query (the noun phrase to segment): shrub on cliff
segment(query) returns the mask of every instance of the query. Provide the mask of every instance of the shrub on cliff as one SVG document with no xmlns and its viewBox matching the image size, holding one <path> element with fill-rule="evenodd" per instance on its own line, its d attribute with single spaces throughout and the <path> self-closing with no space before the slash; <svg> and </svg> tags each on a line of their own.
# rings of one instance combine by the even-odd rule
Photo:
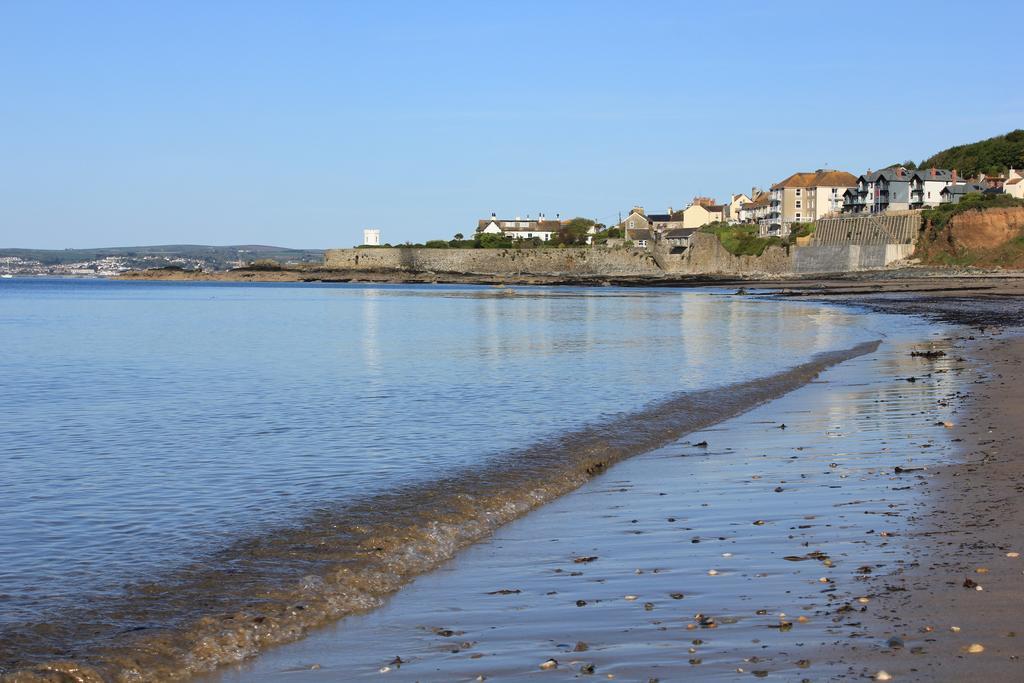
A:
<svg viewBox="0 0 1024 683">
<path fill-rule="evenodd" d="M 925 225 L 930 225 L 933 230 L 939 230 L 945 227 L 953 216 L 972 210 L 982 210 L 990 208 L 1004 208 L 1024 206 L 1024 201 L 1005 194 L 991 194 L 973 193 L 965 195 L 957 204 L 946 204 L 924 210 L 921 215 Z"/>
<path fill-rule="evenodd" d="M 715 235 L 726 250 L 737 256 L 749 255 L 754 256 L 761 256 L 768 246 L 782 245 L 783 241 L 777 237 L 763 238 L 758 236 L 758 227 L 751 225 L 729 225 L 725 223 L 713 223 L 699 229 L 703 232 Z"/>
<path fill-rule="evenodd" d="M 424 246 L 427 248 L 447 248 L 450 246 L 448 241 L 443 240 L 427 240 Z"/>
</svg>

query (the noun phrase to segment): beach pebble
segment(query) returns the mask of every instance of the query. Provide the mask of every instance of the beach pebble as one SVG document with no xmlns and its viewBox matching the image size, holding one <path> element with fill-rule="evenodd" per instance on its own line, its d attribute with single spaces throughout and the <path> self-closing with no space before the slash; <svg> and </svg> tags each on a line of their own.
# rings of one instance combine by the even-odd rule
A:
<svg viewBox="0 0 1024 683">
<path fill-rule="evenodd" d="M 879 670 L 872 678 L 876 681 L 890 681 L 893 679 L 892 675 L 887 672 L 883 670 Z"/>
<path fill-rule="evenodd" d="M 588 644 L 582 641 L 578 641 L 574 647 L 573 652 L 584 652 L 590 649 L 589 648 Z"/>
<path fill-rule="evenodd" d="M 722 553 L 722 557 L 729 558 L 733 557 L 733 553 L 729 552 L 724 552 L 726 553 Z"/>
<path fill-rule="evenodd" d="M 540 664 L 539 668 L 543 670 L 548 670 L 552 669 L 557 668 L 558 664 L 557 660 L 552 658 L 545 661 Z"/>
<path fill-rule="evenodd" d="M 672 599 L 679 600 L 684 598 L 685 596 L 684 594 L 680 592 L 675 592 L 677 593 L 671 593 L 670 596 Z"/>
<path fill-rule="evenodd" d="M 713 576 L 717 575 L 718 573 L 718 571 L 714 569 L 710 569 L 712 570 L 708 570 L 708 575 Z"/>
<path fill-rule="evenodd" d="M 905 645 L 903 640 L 900 638 L 895 636 L 888 639 L 886 643 L 887 647 L 894 649 L 903 649 Z"/>
<path fill-rule="evenodd" d="M 967 652 L 973 654 L 981 653 L 985 650 L 984 646 L 978 643 L 973 643 L 967 647 Z"/>
<path fill-rule="evenodd" d="M 1006 558 L 1010 558 L 1015 559 L 1020 557 L 1020 553 L 1018 552 L 1010 552 L 1006 553 Z"/>
<path fill-rule="evenodd" d="M 638 599 L 638 595 L 627 595 L 623 598 L 627 601 L 634 601 Z"/>
<path fill-rule="evenodd" d="M 595 671 L 595 665 L 591 663 L 585 663 L 580 668 L 580 672 L 583 674 L 593 674 Z"/>
<path fill-rule="evenodd" d="M 392 667 L 386 666 L 384 666 L 379 669 L 379 673 L 386 673 L 390 671 Z"/>
<path fill-rule="evenodd" d="M 951 632 L 958 633 L 961 631 L 961 628 L 957 626 L 951 626 L 950 629 Z"/>
</svg>

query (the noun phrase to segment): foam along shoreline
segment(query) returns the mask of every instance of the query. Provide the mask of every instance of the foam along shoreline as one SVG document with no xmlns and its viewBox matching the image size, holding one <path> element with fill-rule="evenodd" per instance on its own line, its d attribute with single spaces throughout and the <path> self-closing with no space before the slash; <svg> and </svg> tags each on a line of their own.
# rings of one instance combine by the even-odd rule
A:
<svg viewBox="0 0 1024 683">
<path fill-rule="evenodd" d="M 751 676 L 773 680 L 860 678 L 872 663 L 858 660 L 857 648 L 889 651 L 892 625 L 868 627 L 869 617 L 904 589 L 888 577 L 908 568 L 904 541 L 920 523 L 919 511 L 932 504 L 925 481 L 934 470 L 960 457 L 954 426 L 961 418 L 962 394 L 978 377 L 976 367 L 949 346 L 926 338 L 913 343 L 896 341 L 823 372 L 821 379 L 757 408 L 619 464 L 573 493 L 520 519 L 397 594 L 380 610 L 348 620 L 202 682 L 298 680 L 516 680 L 529 675 L 611 675 L 620 680 L 683 680 L 698 676 L 730 680 Z M 923 349 L 950 351 L 937 359 L 910 355 Z M 855 648 L 843 658 L 836 655 L 837 643 Z M 954 647 L 939 664 L 961 655 Z"/>
<path fill-rule="evenodd" d="M 36 662 L 18 662 L 4 681 L 60 680 L 59 676 L 75 676 L 82 681 L 120 680 L 149 681 L 178 680 L 249 658 L 270 646 L 299 640 L 312 628 L 374 609 L 411 579 L 441 565 L 462 548 L 488 537 L 499 527 L 577 488 L 618 461 L 662 447 L 686 434 L 740 414 L 810 382 L 829 367 L 876 351 L 878 340 L 842 350 L 820 354 L 788 371 L 724 388 L 676 394 L 637 413 L 617 415 L 598 425 L 499 458 L 480 470 L 461 473 L 431 484 L 396 492 L 346 509 L 320 511 L 299 527 L 279 530 L 230 548 L 202 565 L 182 572 L 158 585 L 145 586 L 116 605 L 91 605 L 80 614 L 67 614 L 61 624 L 26 625 L 9 643 L 13 651 L 40 653 Z M 85 653 L 69 660 L 67 652 Z"/>
</svg>

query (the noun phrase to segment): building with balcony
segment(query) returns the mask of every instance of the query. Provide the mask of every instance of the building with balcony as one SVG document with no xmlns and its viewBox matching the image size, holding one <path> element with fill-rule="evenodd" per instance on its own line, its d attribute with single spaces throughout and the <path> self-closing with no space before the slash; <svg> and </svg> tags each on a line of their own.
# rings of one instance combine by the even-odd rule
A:
<svg viewBox="0 0 1024 683">
<path fill-rule="evenodd" d="M 796 173 L 771 187 L 769 205 L 766 214 L 758 220 L 760 236 L 787 236 L 793 224 L 798 223 L 812 222 L 824 217 L 840 213 L 843 208 L 845 190 L 857 186 L 857 178 L 848 172 L 824 169 L 813 172 Z"/>
</svg>

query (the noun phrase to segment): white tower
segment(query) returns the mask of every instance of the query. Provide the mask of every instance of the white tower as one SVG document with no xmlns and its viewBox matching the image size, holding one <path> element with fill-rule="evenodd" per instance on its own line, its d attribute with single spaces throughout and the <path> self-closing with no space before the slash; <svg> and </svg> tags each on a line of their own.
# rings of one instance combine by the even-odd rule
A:
<svg viewBox="0 0 1024 683">
<path fill-rule="evenodd" d="M 380 229 L 363 229 L 363 245 L 374 246 L 380 246 Z"/>
</svg>

